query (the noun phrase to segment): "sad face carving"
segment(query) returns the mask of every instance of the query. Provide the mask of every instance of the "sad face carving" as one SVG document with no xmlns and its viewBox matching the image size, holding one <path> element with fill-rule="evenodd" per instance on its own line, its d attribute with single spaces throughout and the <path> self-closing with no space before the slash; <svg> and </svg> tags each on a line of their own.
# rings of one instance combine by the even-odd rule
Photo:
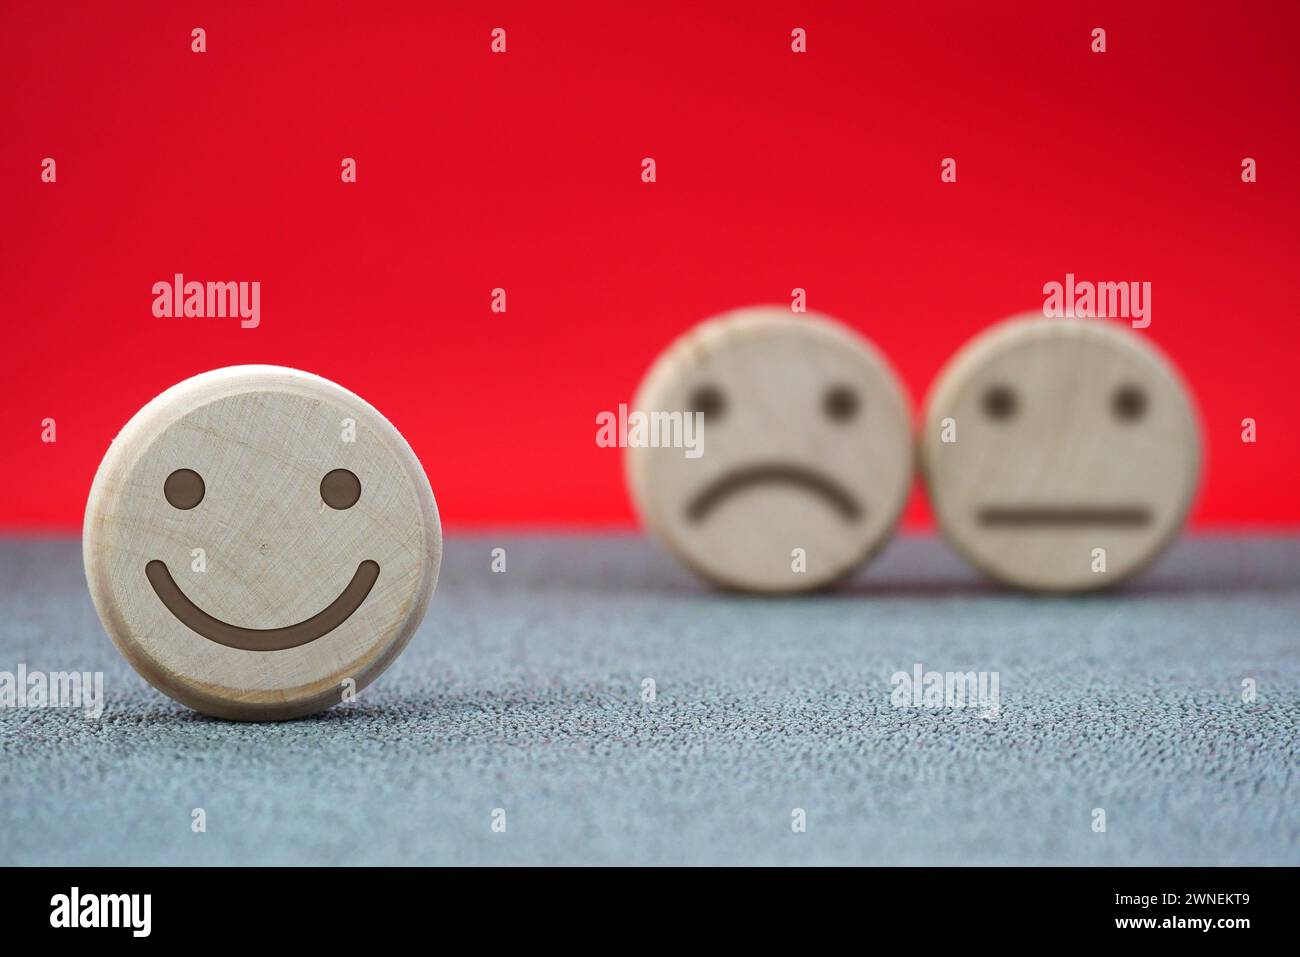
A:
<svg viewBox="0 0 1300 957">
<path fill-rule="evenodd" d="M 852 572 L 882 545 L 896 525 L 912 481 L 912 436 L 907 398 L 891 369 L 872 345 L 847 327 L 826 318 L 792 314 L 786 309 L 753 307 L 702 324 L 672 344 L 648 372 L 633 403 L 636 412 L 699 414 L 703 421 L 701 454 L 690 458 L 679 448 L 636 447 L 627 449 L 627 471 L 634 500 L 646 526 L 695 571 L 722 586 L 762 592 L 788 592 L 822 587 Z"/>
<path fill-rule="evenodd" d="M 391 424 L 360 398 L 322 378 L 275 366 L 246 366 L 218 370 L 188 379 L 149 402 L 123 429 L 101 464 L 89 497 L 84 534 L 84 558 L 92 596 L 107 631 L 130 662 L 156 687 L 195 709 L 231 718 L 287 718 L 323 709 L 370 682 L 394 660 L 416 630 L 436 582 L 441 552 L 440 522 L 427 479 L 409 447 Z"/>
</svg>

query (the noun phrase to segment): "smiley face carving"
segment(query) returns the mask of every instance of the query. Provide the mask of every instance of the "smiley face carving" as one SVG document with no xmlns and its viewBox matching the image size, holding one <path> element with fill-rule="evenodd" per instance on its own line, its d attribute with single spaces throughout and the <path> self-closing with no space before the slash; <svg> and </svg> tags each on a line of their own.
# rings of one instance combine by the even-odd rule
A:
<svg viewBox="0 0 1300 957">
<path fill-rule="evenodd" d="M 357 610 L 373 588 L 380 572 L 379 564 L 371 560 L 361 561 L 347 586 L 329 606 L 309 618 L 291 625 L 276 628 L 256 629 L 233 625 L 209 615 L 188 598 L 176 583 L 163 560 L 153 558 L 145 567 L 146 577 L 161 601 L 176 618 L 204 637 L 228 647 L 252 651 L 276 651 L 299 646 L 315 640 L 342 624 Z M 205 485 L 198 473 L 190 469 L 178 469 L 169 475 L 163 487 L 163 495 L 174 508 L 188 510 L 198 506 L 205 494 Z M 334 469 L 323 478 L 320 485 L 322 501 L 334 509 L 349 509 L 360 498 L 361 484 L 355 474 L 346 469 Z"/>
<path fill-rule="evenodd" d="M 957 353 L 938 377 L 927 400 L 921 445 L 923 469 L 932 505 L 943 532 L 975 565 L 1005 582 L 1027 588 L 1050 590 L 1087 590 L 1115 585 L 1148 563 L 1175 536 L 1191 504 L 1199 477 L 1200 432 L 1188 394 L 1172 366 L 1142 335 L 1101 319 L 1047 320 L 1038 315 L 1007 320 L 979 336 Z"/>
<path fill-rule="evenodd" d="M 910 487 L 912 466 L 909 406 L 898 380 L 875 348 L 847 327 L 821 316 L 792 315 L 780 307 L 740 310 L 702 324 L 672 344 L 648 372 L 633 403 L 633 412 L 698 414 L 703 423 L 701 454 L 693 459 L 682 448 L 629 447 L 625 459 L 632 496 L 645 526 L 696 572 L 725 587 L 772 593 L 819 588 L 850 573 L 879 548 L 894 528 Z"/>
<path fill-rule="evenodd" d="M 390 664 L 414 633 L 434 587 L 442 552 L 437 508 L 422 469 L 402 437 L 377 411 L 350 392 L 319 377 L 279 367 L 245 366 L 205 373 L 171 388 L 144 407 L 116 438 L 96 477 L 87 510 L 84 543 L 87 576 L 102 622 L 127 659 L 159 689 L 198 710 L 233 718 L 283 718 L 309 713 L 339 702 L 345 689 L 360 690 Z"/>
</svg>

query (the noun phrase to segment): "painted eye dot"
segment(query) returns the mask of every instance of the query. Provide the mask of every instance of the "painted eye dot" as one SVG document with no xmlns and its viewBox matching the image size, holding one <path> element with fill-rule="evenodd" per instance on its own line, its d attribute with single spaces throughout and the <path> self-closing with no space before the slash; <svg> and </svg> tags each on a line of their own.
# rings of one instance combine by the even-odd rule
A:
<svg viewBox="0 0 1300 957">
<path fill-rule="evenodd" d="M 721 390 L 714 386 L 706 384 L 698 387 L 692 392 L 689 401 L 690 408 L 703 414 L 706 420 L 715 420 L 722 415 L 726 407 L 726 401 Z"/>
<path fill-rule="evenodd" d="M 1118 419 L 1127 422 L 1134 422 L 1141 418 L 1145 412 L 1147 404 L 1146 394 L 1139 387 L 1130 384 L 1119 387 L 1113 394 L 1111 403 L 1113 412 Z"/>
<path fill-rule="evenodd" d="M 836 385 L 828 389 L 823 398 L 823 410 L 827 417 L 834 421 L 843 423 L 852 420 L 858 413 L 860 406 L 860 400 L 858 394 L 848 386 L 842 385 Z"/>
<path fill-rule="evenodd" d="M 169 474 L 164 483 L 163 490 L 164 497 L 174 507 L 181 510 L 188 510 L 197 506 L 204 499 L 205 487 L 202 477 L 196 472 L 189 469 L 178 469 Z"/>
<path fill-rule="evenodd" d="M 348 509 L 358 501 L 361 493 L 361 483 L 354 473 L 345 469 L 335 469 L 324 475 L 320 485 L 321 499 L 330 507 L 337 510 Z"/>
<path fill-rule="evenodd" d="M 1018 400 L 1014 391 L 1008 386 L 1001 384 L 990 386 L 984 393 L 982 400 L 983 410 L 988 417 L 996 421 L 1006 421 L 1015 415 L 1018 407 Z"/>
</svg>

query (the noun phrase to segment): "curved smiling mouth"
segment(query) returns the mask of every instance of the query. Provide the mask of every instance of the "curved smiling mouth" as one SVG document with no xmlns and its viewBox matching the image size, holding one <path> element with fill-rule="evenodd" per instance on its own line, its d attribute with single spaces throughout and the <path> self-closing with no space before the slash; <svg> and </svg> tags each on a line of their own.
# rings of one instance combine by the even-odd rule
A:
<svg viewBox="0 0 1300 957">
<path fill-rule="evenodd" d="M 357 610 L 370 592 L 379 575 L 379 564 L 370 560 L 362 561 L 350 582 L 333 602 L 317 614 L 293 625 L 270 629 L 251 629 L 229 624 L 209 615 L 190 600 L 174 581 L 165 563 L 160 560 L 150 560 L 146 566 L 146 576 L 162 604 L 183 624 L 203 637 L 227 647 L 251 651 L 276 651 L 292 648 L 309 643 L 337 628 Z"/>
<path fill-rule="evenodd" d="M 686 516 L 691 522 L 700 523 L 724 500 L 735 494 L 758 485 L 771 484 L 786 484 L 802 488 L 820 497 L 847 521 L 858 521 L 864 509 L 848 491 L 828 477 L 802 466 L 785 464 L 761 464 L 743 468 L 726 473 L 707 485 L 693 497 L 686 507 Z"/>
</svg>

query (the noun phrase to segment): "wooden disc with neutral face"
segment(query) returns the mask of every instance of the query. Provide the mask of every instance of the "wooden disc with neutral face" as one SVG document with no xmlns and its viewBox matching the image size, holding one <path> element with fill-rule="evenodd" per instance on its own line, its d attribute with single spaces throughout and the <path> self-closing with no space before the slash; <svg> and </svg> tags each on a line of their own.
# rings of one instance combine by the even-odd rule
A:
<svg viewBox="0 0 1300 957">
<path fill-rule="evenodd" d="M 91 593 L 105 629 L 131 664 L 157 688 L 192 708 L 221 717 L 252 720 L 291 718 L 327 708 L 366 686 L 398 656 L 423 616 L 436 582 L 442 552 L 437 507 L 422 467 L 401 435 L 378 411 L 348 390 L 314 375 L 275 366 L 238 366 L 197 375 L 160 394 L 136 414 L 113 442 L 93 482 L 83 528 L 84 561 Z"/>
<path fill-rule="evenodd" d="M 725 587 L 764 592 L 787 592 L 821 587 L 849 573 L 871 556 L 892 533 L 910 490 L 913 468 L 910 408 L 903 387 L 879 352 L 857 333 L 830 319 L 771 307 L 740 310 L 706 322 L 671 344 L 647 374 L 628 413 L 703 413 L 701 454 L 693 459 L 681 448 L 627 447 L 626 464 L 633 499 L 645 525 L 694 571 Z"/>
<path fill-rule="evenodd" d="M 1173 367 L 1142 335 L 1116 323 L 1095 319 L 1046 319 L 1039 315 L 1010 319 L 976 337 L 955 355 L 937 379 L 926 402 L 921 443 L 922 466 L 933 510 L 944 533 L 972 563 L 1004 582 L 1026 588 L 1061 591 L 1095 589 L 1116 584 L 1146 565 L 1177 534 L 1193 500 L 1200 471 L 1200 432 L 1189 394 Z"/>
</svg>

